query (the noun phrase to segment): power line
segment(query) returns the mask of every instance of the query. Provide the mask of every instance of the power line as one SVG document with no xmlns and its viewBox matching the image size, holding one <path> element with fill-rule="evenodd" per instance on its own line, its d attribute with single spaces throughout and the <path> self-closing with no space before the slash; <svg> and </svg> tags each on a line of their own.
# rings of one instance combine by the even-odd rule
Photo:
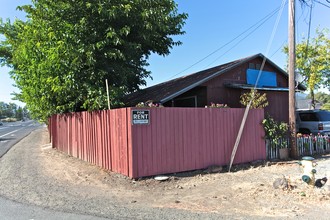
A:
<svg viewBox="0 0 330 220">
<path fill-rule="evenodd" d="M 313 2 L 312 3 L 310 6 L 310 13 L 308 27 L 308 34 L 306 48 L 305 55 L 305 59 L 307 59 L 308 49 L 309 45 L 310 35 L 311 26 L 312 16 Z"/>
<path fill-rule="evenodd" d="M 253 33 L 267 21 L 266 19 L 264 22 L 259 25 L 254 29 L 248 33 L 245 37 L 240 40 L 226 51 L 221 55 L 218 57 L 208 65 L 206 66 L 208 67 L 210 66 L 226 54 L 234 48 L 239 44 Z"/>
<path fill-rule="evenodd" d="M 272 58 L 282 47 L 283 49 L 283 47 L 287 41 L 288 40 L 284 40 L 282 44 L 281 44 L 279 48 L 278 46 L 278 49 L 274 52 L 273 53 L 269 58 Z"/>
<path fill-rule="evenodd" d="M 243 38 L 238 42 L 226 51 L 221 55 L 215 59 L 212 63 L 210 63 L 207 67 L 212 65 L 215 62 L 226 54 L 239 44 L 248 37 L 260 27 L 267 21 L 270 17 L 268 19 L 264 21 L 260 24 Z M 285 4 L 284 3 L 282 8 L 282 5 L 280 8 L 281 10 L 280 14 L 282 14 L 283 10 Z M 279 21 L 278 19 L 276 22 L 276 25 L 278 25 Z M 270 49 L 268 49 L 267 54 L 269 50 Z M 273 35 L 275 34 L 274 32 Z"/>
<path fill-rule="evenodd" d="M 299 23 L 303 16 L 304 16 L 304 12 L 301 12 L 301 14 L 297 20 L 296 24 L 297 24 Z M 298 25 L 296 27 L 296 33 L 299 33 L 299 29 L 298 31 L 299 27 Z M 298 35 L 296 35 L 296 40 L 298 43 Z"/>
<path fill-rule="evenodd" d="M 323 3 L 316 0 L 314 0 L 315 2 L 320 4 L 328 8 L 330 8 L 330 6 L 327 5 Z M 330 2 L 329 0 L 326 0 L 329 4 Z"/>
<path fill-rule="evenodd" d="M 282 48 L 284 48 L 282 47 L 286 44 L 284 43 L 287 43 L 287 39 L 285 39 L 281 45 L 273 52 L 271 56 L 268 57 L 271 58 Z M 297 18 L 297 23 L 299 23 L 299 22 L 302 18 L 304 14 L 303 13 L 302 11 L 301 13 L 298 19 Z M 296 28 L 298 33 L 298 26 Z"/>
<path fill-rule="evenodd" d="M 196 65 L 200 63 L 208 58 L 212 55 L 214 54 L 228 45 L 240 37 L 251 29 L 253 28 L 261 22 L 262 24 L 257 27 L 259 27 L 263 24 L 273 16 L 280 10 L 280 7 L 278 7 L 263 18 L 257 22 L 241 33 L 233 39 L 228 42 L 215 50 L 203 58 L 199 60 L 183 70 L 178 73 L 174 75 L 169 78 L 170 79 L 182 73 Z M 246 38 L 245 36 L 244 40 Z M 256 30 L 255 28 L 254 31 Z"/>
<path fill-rule="evenodd" d="M 242 134 L 244 129 L 246 120 L 249 112 L 250 106 L 251 108 L 252 101 L 254 98 L 256 89 L 263 69 L 266 62 L 269 50 L 274 38 L 275 34 L 276 33 L 280 18 L 282 14 L 283 10 L 286 0 L 282 0 L 281 9 L 276 21 L 270 38 L 268 44 L 266 51 L 266 55 L 264 57 L 256 80 L 255 83 L 253 91 L 252 96 L 248 104 L 245 109 L 243 117 L 239 130 L 233 149 L 229 165 L 229 172 L 230 172 L 236 153 Z"/>
</svg>

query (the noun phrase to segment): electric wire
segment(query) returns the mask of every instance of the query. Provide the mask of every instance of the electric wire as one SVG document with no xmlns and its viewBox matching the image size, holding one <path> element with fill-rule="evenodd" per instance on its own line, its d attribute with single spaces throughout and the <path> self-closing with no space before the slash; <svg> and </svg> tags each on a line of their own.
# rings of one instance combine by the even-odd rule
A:
<svg viewBox="0 0 330 220">
<path fill-rule="evenodd" d="M 310 13 L 308 25 L 308 33 L 306 45 L 305 56 L 305 60 L 309 60 L 308 57 L 309 42 L 310 40 L 310 32 L 311 28 L 312 16 L 313 2 L 312 0 L 312 4 L 310 6 Z M 306 75 L 309 75 L 310 74 L 311 66 L 308 69 L 308 74 Z M 303 79 L 303 81 L 307 80 L 307 76 Z M 308 65 L 308 62 L 307 63 Z M 297 85 L 298 87 L 298 84 Z"/>
<path fill-rule="evenodd" d="M 310 6 L 309 16 L 308 27 L 308 31 L 307 40 L 306 47 L 305 58 L 307 57 L 309 42 L 309 41 L 311 34 L 312 18 L 313 6 L 313 2 Z"/>
<path fill-rule="evenodd" d="M 308 35 L 306 44 L 305 59 L 307 58 L 308 52 L 309 43 L 310 37 L 311 26 L 312 16 L 313 4 L 311 4 L 310 7 L 310 13 L 308 27 Z"/>
<path fill-rule="evenodd" d="M 276 54 L 277 54 L 278 51 L 284 47 L 284 46 L 288 41 L 286 38 L 281 45 L 282 46 L 280 46 L 272 53 L 273 54 L 268 57 L 271 58 Z M 302 12 L 297 20 L 297 23 L 299 23 L 299 22 L 303 16 L 304 15 Z M 298 28 L 298 26 L 296 26 L 297 30 Z M 296 31 L 299 32 L 298 30 Z"/>
<path fill-rule="evenodd" d="M 271 58 L 281 49 L 282 49 L 287 42 L 287 39 L 285 39 L 281 45 L 272 53 L 273 54 L 268 57 Z M 303 16 L 303 12 L 302 12 L 297 20 L 297 23 L 299 23 L 299 22 Z M 298 26 L 296 26 L 297 28 L 298 29 Z M 298 32 L 298 30 L 296 31 Z"/>
<path fill-rule="evenodd" d="M 328 8 L 330 8 L 330 6 L 327 5 L 323 3 L 316 0 L 314 0 L 315 2 L 320 4 Z M 330 3 L 330 1 L 327 0 L 328 3 Z"/>
<path fill-rule="evenodd" d="M 274 26 L 273 29 L 266 51 L 266 53 L 263 59 L 261 67 L 258 73 L 251 98 L 248 104 L 245 109 L 243 117 L 238 134 L 234 145 L 230 161 L 229 168 L 229 172 L 230 172 L 237 150 L 239 144 L 245 125 L 246 120 L 253 100 L 256 92 L 255 92 L 263 69 L 266 62 L 268 53 L 269 53 L 270 47 L 274 39 L 275 33 L 276 33 L 280 18 L 281 18 L 283 10 L 286 0 L 283 0 L 281 6 L 281 8 Z"/>
<path fill-rule="evenodd" d="M 253 33 L 267 21 L 268 19 L 264 21 L 251 31 L 243 38 L 231 47 L 221 55 L 218 57 L 211 63 L 207 66 L 205 67 L 209 67 L 210 66 L 222 57 L 229 52 L 239 44 Z"/>
<path fill-rule="evenodd" d="M 168 78 L 171 79 L 175 77 L 175 76 L 179 75 L 205 60 L 225 47 L 236 40 L 237 39 L 243 35 L 251 29 L 253 28 L 261 22 L 263 24 L 277 13 L 280 9 L 280 7 L 278 7 L 267 15 L 251 26 L 247 29 L 231 40 L 226 43 L 209 54 L 191 65 L 178 73 Z M 260 26 L 261 25 L 257 26 L 260 27 Z M 245 36 L 244 40 L 246 38 Z M 254 31 L 256 30 L 255 28 Z"/>
<path fill-rule="evenodd" d="M 268 57 L 271 58 L 278 52 L 278 51 L 284 47 L 285 43 L 287 43 L 287 40 L 284 40 L 282 44 L 279 46 L 281 47 L 279 47 L 273 52 L 271 56 Z"/>
</svg>

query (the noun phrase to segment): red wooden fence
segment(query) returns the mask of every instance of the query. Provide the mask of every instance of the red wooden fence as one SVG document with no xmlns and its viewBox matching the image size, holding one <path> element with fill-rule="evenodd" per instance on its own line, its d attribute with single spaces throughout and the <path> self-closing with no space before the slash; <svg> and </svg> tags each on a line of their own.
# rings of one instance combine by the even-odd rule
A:
<svg viewBox="0 0 330 220">
<path fill-rule="evenodd" d="M 126 175 L 133 178 L 192 170 L 205 168 L 211 165 L 225 165 L 229 163 L 231 154 L 242 118 L 245 109 L 223 108 L 149 108 L 144 109 L 138 108 L 124 108 L 111 110 L 73 113 L 60 115 L 54 115 L 50 118 L 49 127 L 53 147 L 75 157 L 90 162 L 106 169 Z M 251 110 L 248 117 L 235 159 L 234 164 L 266 159 L 266 152 L 265 143 L 263 139 L 264 133 L 261 122 L 264 117 L 264 110 Z M 132 110 L 149 110 L 148 124 L 132 124 Z"/>
</svg>

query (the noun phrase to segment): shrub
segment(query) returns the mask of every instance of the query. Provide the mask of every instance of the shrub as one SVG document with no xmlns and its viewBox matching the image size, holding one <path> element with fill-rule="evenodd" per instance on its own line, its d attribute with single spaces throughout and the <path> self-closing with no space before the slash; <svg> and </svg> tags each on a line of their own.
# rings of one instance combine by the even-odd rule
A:
<svg viewBox="0 0 330 220">
<path fill-rule="evenodd" d="M 265 137 L 266 139 L 270 139 L 275 145 L 281 148 L 283 148 L 287 147 L 285 141 L 282 140 L 285 138 L 287 138 L 288 133 L 288 129 L 289 127 L 287 123 L 283 122 L 279 122 L 275 121 L 272 117 L 268 115 L 262 122 L 263 126 L 265 130 Z"/>
<path fill-rule="evenodd" d="M 257 90 L 251 89 L 251 91 L 247 93 L 242 94 L 240 97 L 240 103 L 245 106 L 247 106 L 249 103 L 252 98 L 251 106 L 249 107 L 253 109 L 258 108 L 264 108 L 269 105 L 268 104 L 266 93 L 265 93 L 261 95 Z"/>
</svg>

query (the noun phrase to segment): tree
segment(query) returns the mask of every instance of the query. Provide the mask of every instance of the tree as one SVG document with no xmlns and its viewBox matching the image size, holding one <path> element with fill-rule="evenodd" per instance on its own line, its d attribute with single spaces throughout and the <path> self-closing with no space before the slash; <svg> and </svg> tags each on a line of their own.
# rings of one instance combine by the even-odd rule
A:
<svg viewBox="0 0 330 220">
<path fill-rule="evenodd" d="M 0 119 L 7 118 L 15 118 L 19 120 L 22 118 L 23 111 L 24 109 L 25 113 L 28 113 L 26 107 L 23 108 L 19 106 L 14 103 L 6 103 L 1 101 L 0 104 Z"/>
<path fill-rule="evenodd" d="M 6 107 L 6 103 L 5 103 L 1 101 L 0 102 L 0 120 L 5 117 L 4 113 L 5 114 Z"/>
<path fill-rule="evenodd" d="M 326 103 L 322 105 L 322 109 L 325 110 L 330 111 L 330 103 Z"/>
<path fill-rule="evenodd" d="M 22 120 L 23 118 L 23 108 L 22 107 L 18 107 L 15 113 L 15 118 L 18 120 Z"/>
<path fill-rule="evenodd" d="M 322 109 L 326 110 L 330 110 L 330 95 L 326 93 L 322 92 L 317 92 L 319 93 L 315 93 L 314 97 L 316 98 L 314 99 L 322 103 Z M 307 98 L 311 98 L 310 93 L 307 97 Z"/>
<path fill-rule="evenodd" d="M 330 103 L 330 95 L 326 93 L 322 92 L 318 92 L 314 94 L 314 96 L 315 100 L 316 100 L 322 103 L 322 104 L 329 103 Z M 311 98 L 311 94 L 309 94 L 308 93 L 307 98 Z"/>
<path fill-rule="evenodd" d="M 317 36 L 310 40 L 306 39 L 301 43 L 296 45 L 296 69 L 299 73 L 304 79 L 302 83 L 309 89 L 312 101 L 313 108 L 315 108 L 315 98 L 314 91 L 322 86 L 330 88 L 330 78 L 329 80 L 330 72 L 330 41 L 327 36 L 328 30 L 323 30 L 321 31 L 317 30 L 316 32 Z M 284 47 L 284 52 L 288 55 L 288 46 Z"/>
<path fill-rule="evenodd" d="M 29 119 L 30 118 L 30 114 L 26 106 L 24 106 L 22 110 L 22 114 L 23 118 L 28 118 Z"/>
<path fill-rule="evenodd" d="M 146 70 L 148 58 L 152 52 L 164 56 L 169 54 L 171 47 L 181 45 L 181 41 L 175 41 L 172 36 L 184 34 L 182 28 L 187 15 L 178 13 L 176 3 L 172 0 L 124 0 L 102 1 L 32 0 L 32 5 L 26 5 L 18 8 L 27 12 L 27 21 L 16 20 L 12 23 L 9 21 L 0 23 L 0 34 L 4 34 L 6 38 L 0 45 L 0 62 L 13 68 L 11 75 L 22 93 L 16 95 L 19 100 L 25 102 L 33 117 L 45 120 L 52 114 L 73 111 L 103 109 L 107 107 L 105 87 L 105 79 L 108 79 L 111 99 L 113 105 L 119 105 L 121 96 L 139 89 L 140 85 L 145 85 L 145 80 L 151 73 Z"/>
</svg>

